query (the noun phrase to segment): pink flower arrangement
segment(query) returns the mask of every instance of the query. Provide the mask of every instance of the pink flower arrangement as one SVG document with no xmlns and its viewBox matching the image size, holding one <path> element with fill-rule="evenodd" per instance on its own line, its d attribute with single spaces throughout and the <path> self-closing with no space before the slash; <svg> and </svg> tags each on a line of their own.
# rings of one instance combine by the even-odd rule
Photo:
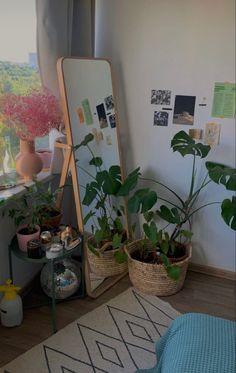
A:
<svg viewBox="0 0 236 373">
<path fill-rule="evenodd" d="M 24 140 L 30 140 L 47 135 L 51 129 L 56 128 L 58 129 L 62 123 L 62 113 L 58 99 L 53 95 L 52 95 L 48 89 L 45 88 L 35 91 L 32 94 L 24 96 L 20 96 L 10 93 L 1 98 L 0 103 L 1 120 L 9 127 L 15 128 L 17 136 Z"/>
</svg>

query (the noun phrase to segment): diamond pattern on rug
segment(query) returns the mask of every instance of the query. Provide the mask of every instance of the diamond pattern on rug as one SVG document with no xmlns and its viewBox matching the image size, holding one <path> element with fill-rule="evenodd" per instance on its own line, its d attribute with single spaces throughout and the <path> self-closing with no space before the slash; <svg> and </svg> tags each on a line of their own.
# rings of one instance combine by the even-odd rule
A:
<svg viewBox="0 0 236 373">
<path fill-rule="evenodd" d="M 37 346 L 6 366 L 6 370 L 0 372 L 11 373 L 122 373 L 134 373 L 136 370 L 154 366 L 156 359 L 154 344 L 163 334 L 172 320 L 179 315 L 170 305 L 153 296 L 143 295 L 138 291 L 131 288 L 102 306 L 87 314 L 54 335 L 42 344 Z M 38 360 L 36 365 L 36 355 Z"/>
<path fill-rule="evenodd" d="M 141 338 L 147 341 L 154 342 L 153 340 L 146 329 L 146 328 L 135 323 L 130 321 L 126 321 L 127 324 L 133 336 L 136 337 Z"/>
<path fill-rule="evenodd" d="M 92 363 L 92 361 L 88 362 L 82 360 L 68 355 L 62 352 L 55 349 L 44 346 L 45 350 L 45 357 L 47 362 L 48 370 L 47 372 L 54 373 L 60 373 L 66 370 L 70 372 L 71 371 L 74 373 L 90 373 L 94 372 L 101 373 L 99 372 L 105 373 L 109 373 L 109 371 L 102 369 L 101 369 Z"/>
<path fill-rule="evenodd" d="M 116 349 L 113 348 L 109 346 L 97 341 L 97 345 L 103 359 L 113 363 L 123 368 L 123 365 L 121 359 L 120 359 L 116 350 Z"/>
</svg>

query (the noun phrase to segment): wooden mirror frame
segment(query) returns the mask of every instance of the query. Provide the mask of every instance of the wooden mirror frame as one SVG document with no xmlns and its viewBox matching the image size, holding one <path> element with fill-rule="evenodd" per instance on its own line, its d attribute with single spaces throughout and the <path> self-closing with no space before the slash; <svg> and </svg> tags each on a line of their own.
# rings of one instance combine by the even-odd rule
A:
<svg viewBox="0 0 236 373">
<path fill-rule="evenodd" d="M 124 178 L 124 172 L 122 158 L 120 140 L 119 121 L 115 91 L 115 87 L 111 64 L 107 59 L 96 58 L 62 57 L 57 62 L 57 70 L 60 94 L 64 120 L 66 133 L 67 143 L 63 144 L 57 143 L 56 147 L 64 149 L 65 153 L 64 158 L 64 163 L 59 186 L 61 187 L 65 185 L 68 172 L 69 170 L 71 173 L 74 197 L 76 209 L 76 214 L 79 231 L 84 235 L 85 234 L 84 230 L 83 217 L 82 211 L 77 169 L 73 147 L 75 145 L 73 141 L 72 129 L 65 82 L 65 77 L 63 71 L 63 64 L 65 59 L 103 61 L 108 63 L 110 69 L 112 90 L 114 105 L 114 110 L 116 117 L 116 132 L 118 153 L 120 164 L 122 181 Z M 86 290 L 88 295 L 93 298 L 97 297 L 112 286 L 128 273 L 127 272 L 105 279 L 99 287 L 92 291 L 90 276 L 91 272 L 88 261 L 85 246 L 84 248 L 84 254 L 85 261 L 84 265 Z M 127 207 L 125 203 L 125 217 L 124 215 L 126 229 L 128 235 L 128 222 Z M 62 194 L 59 198 L 59 204 L 61 203 Z"/>
</svg>

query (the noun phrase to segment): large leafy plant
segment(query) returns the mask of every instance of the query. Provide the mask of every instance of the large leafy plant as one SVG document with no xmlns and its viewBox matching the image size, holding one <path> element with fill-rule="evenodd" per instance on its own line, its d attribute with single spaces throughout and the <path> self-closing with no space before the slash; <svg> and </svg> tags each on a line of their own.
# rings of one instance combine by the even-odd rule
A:
<svg viewBox="0 0 236 373">
<path fill-rule="evenodd" d="M 173 138 L 171 142 L 171 146 L 174 152 L 178 152 L 184 157 L 188 155 L 192 156 L 192 168 L 188 193 L 187 198 L 183 198 L 174 190 L 165 184 L 156 180 L 150 179 L 140 178 L 165 188 L 171 197 L 168 199 L 163 197 L 157 192 L 148 188 L 140 189 L 135 192 L 128 202 L 128 208 L 131 213 L 142 213 L 145 221 L 143 224 L 144 240 L 149 239 L 152 243 L 154 252 L 153 259 L 163 263 L 170 277 L 177 279 L 180 273 L 180 269 L 176 266 L 171 264 L 170 257 L 178 256 L 180 242 L 191 240 L 192 234 L 191 230 L 185 228 L 186 223 L 191 223 L 191 218 L 200 210 L 208 206 L 215 204 L 221 204 L 221 215 L 227 225 L 236 231 L 236 197 L 234 196 L 230 199 L 227 198 L 220 202 L 209 202 L 201 205 L 197 205 L 200 194 L 210 183 L 214 182 L 224 186 L 228 191 L 236 191 L 236 170 L 228 166 L 217 163 L 207 161 L 205 164 L 206 168 L 206 174 L 199 185 L 196 181 L 198 178 L 198 171 L 196 165 L 196 158 L 206 158 L 211 149 L 210 146 L 195 142 L 186 132 L 180 130 Z M 148 254 L 145 243 L 142 248 L 141 258 L 145 259 Z M 160 219 L 166 224 L 162 229 L 158 229 Z M 158 202 L 166 202 L 158 207 L 156 207 Z"/>
<path fill-rule="evenodd" d="M 46 220 L 47 220 L 56 213 L 59 213 L 57 208 L 56 203 L 57 196 L 61 188 L 56 189 L 52 191 L 51 185 L 47 186 L 41 182 L 35 181 L 32 186 L 25 186 L 25 191 L 22 196 L 13 196 L 8 199 L 0 202 L 0 207 L 3 207 L 2 216 L 6 215 L 13 220 L 17 227 L 22 224 L 26 224 L 28 229 L 29 233 L 34 231 L 35 225 L 43 225 Z"/>
<path fill-rule="evenodd" d="M 124 198 L 129 195 L 130 191 L 134 189 L 137 183 L 139 175 L 139 167 L 131 173 L 122 181 L 121 169 L 119 165 L 113 165 L 106 169 L 102 158 L 95 155 L 90 144 L 95 139 L 92 133 L 86 135 L 82 142 L 73 148 L 77 152 L 80 148 L 85 147 L 91 156 L 88 167 L 85 168 L 80 165 L 79 159 L 77 159 L 78 168 L 82 170 L 89 178 L 89 182 L 85 185 L 80 185 L 81 188 L 84 188 L 85 192 L 82 204 L 91 208 L 82 221 L 86 224 L 91 218 L 92 222 L 91 226 L 93 235 L 93 243 L 89 242 L 89 248 L 95 255 L 100 256 L 99 249 L 105 242 L 110 242 L 111 247 L 116 250 L 114 255 L 118 262 L 122 262 L 126 260 L 126 256 L 123 252 L 122 248 L 127 238 L 127 233 L 125 228 L 124 219 L 125 209 Z M 79 157 L 79 151 L 75 154 Z M 90 166 L 93 170 L 90 173 Z"/>
</svg>

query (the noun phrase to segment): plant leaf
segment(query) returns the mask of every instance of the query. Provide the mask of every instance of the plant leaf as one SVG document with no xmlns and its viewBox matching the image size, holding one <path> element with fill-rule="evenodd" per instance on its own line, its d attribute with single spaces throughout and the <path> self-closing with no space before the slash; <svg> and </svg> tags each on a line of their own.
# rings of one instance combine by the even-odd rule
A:
<svg viewBox="0 0 236 373">
<path fill-rule="evenodd" d="M 83 140 L 82 140 L 80 144 L 74 146 L 74 150 L 76 150 L 83 146 L 86 146 L 89 142 L 93 141 L 94 137 L 95 136 L 91 133 L 89 133 L 89 134 L 85 136 Z"/>
<path fill-rule="evenodd" d="M 14 221 L 16 226 L 18 227 L 25 219 L 25 217 L 26 216 L 20 215 L 16 217 L 15 217 Z"/>
<path fill-rule="evenodd" d="M 160 258 L 165 267 L 168 267 L 170 264 L 168 257 L 164 254 L 160 254 Z"/>
<path fill-rule="evenodd" d="M 100 255 L 99 251 L 95 249 L 93 245 L 89 242 L 88 243 L 88 247 L 91 252 L 98 257 L 100 257 Z"/>
<path fill-rule="evenodd" d="M 167 254 L 169 250 L 169 241 L 167 240 L 162 240 L 160 243 L 160 247 L 161 251 L 165 254 Z"/>
<path fill-rule="evenodd" d="M 110 171 L 103 170 L 105 171 L 98 172 L 96 176 L 96 179 L 103 190 L 104 193 L 110 195 L 116 195 L 121 185 L 121 174 L 120 167 L 118 166 L 111 166 L 109 170 Z"/>
<path fill-rule="evenodd" d="M 149 226 L 147 223 L 144 223 L 143 225 L 143 229 L 145 233 L 145 234 L 148 238 L 149 239 L 155 244 L 157 243 L 157 237 L 158 233 L 157 229 L 156 224 L 152 221 Z"/>
<path fill-rule="evenodd" d="M 87 215 L 86 213 L 86 215 L 83 219 L 83 224 L 86 225 L 90 218 L 95 215 L 95 211 L 94 213 L 91 209 Z"/>
<path fill-rule="evenodd" d="M 143 214 L 144 218 L 146 221 L 147 222 L 149 222 L 153 219 L 154 213 L 153 211 L 148 211 Z"/>
<path fill-rule="evenodd" d="M 114 228 L 120 232 L 123 231 L 123 225 L 120 219 L 117 217 L 114 221 Z"/>
<path fill-rule="evenodd" d="M 181 230 L 179 231 L 180 235 L 181 235 L 189 239 L 191 239 L 193 235 L 193 232 L 192 232 L 188 230 Z"/>
<path fill-rule="evenodd" d="M 102 240 L 103 240 L 104 236 L 104 232 L 101 230 L 96 230 L 96 231 L 94 235 L 94 239 L 97 245 L 99 245 Z"/>
<path fill-rule="evenodd" d="M 205 164 L 209 174 L 210 179 L 216 183 L 219 184 L 223 184 L 226 188 L 227 190 L 236 191 L 236 169 L 226 166 L 225 165 L 213 162 L 206 162 Z"/>
<path fill-rule="evenodd" d="M 168 276 L 174 280 L 177 281 L 179 279 L 181 272 L 181 268 L 175 265 L 171 265 L 166 268 Z"/>
<path fill-rule="evenodd" d="M 141 213 L 145 213 L 153 207 L 157 200 L 157 195 L 155 191 L 148 190 L 150 189 L 148 188 L 144 188 L 146 189 L 141 189 L 135 192 L 135 194 L 129 199 L 128 204 L 128 209 L 130 213 L 137 213 L 141 211 Z"/>
<path fill-rule="evenodd" d="M 236 197 L 234 196 L 233 195 L 232 200 L 228 199 L 224 199 L 221 206 L 221 215 L 227 225 L 231 227 L 232 229 L 236 231 Z"/>
<path fill-rule="evenodd" d="M 93 202 L 97 195 L 97 191 L 94 185 L 94 182 L 91 183 L 86 185 L 86 190 L 84 198 L 82 202 L 84 205 L 88 206 Z"/>
<path fill-rule="evenodd" d="M 119 250 L 117 250 L 114 254 L 114 255 L 116 262 L 120 264 L 125 263 L 128 261 L 128 257 L 126 253 L 124 253 Z"/>
<path fill-rule="evenodd" d="M 101 157 L 95 157 L 91 159 L 89 163 L 91 165 L 93 165 L 97 167 L 101 167 L 101 166 L 103 163 L 103 161 Z"/>
<path fill-rule="evenodd" d="M 114 249 L 120 248 L 122 245 L 122 235 L 121 235 L 117 233 L 113 236 L 112 243 L 112 245 Z"/>
<path fill-rule="evenodd" d="M 191 155 L 195 155 L 204 158 L 207 156 L 211 148 L 209 145 L 204 145 L 201 143 L 195 143 L 195 141 L 184 131 L 179 131 L 173 138 L 171 142 L 171 148 L 172 146 L 174 152 L 176 151 L 178 152 L 183 156 L 190 154 Z"/>
<path fill-rule="evenodd" d="M 102 216 L 104 217 L 98 217 L 98 220 L 97 218 L 100 228 L 102 229 L 100 230 L 106 231 L 108 227 L 109 230 L 109 225 L 108 220 L 106 216 Z"/>
<path fill-rule="evenodd" d="M 136 187 L 140 173 L 140 167 L 136 169 L 128 175 L 122 184 L 117 194 L 117 196 L 128 196 L 128 195 L 132 189 L 133 190 Z"/>
<path fill-rule="evenodd" d="M 174 208 L 170 209 L 164 205 L 160 206 L 160 208 L 161 209 L 156 211 L 157 215 L 166 221 L 173 224 L 177 224 L 180 223 L 181 219 L 177 208 Z"/>
</svg>

